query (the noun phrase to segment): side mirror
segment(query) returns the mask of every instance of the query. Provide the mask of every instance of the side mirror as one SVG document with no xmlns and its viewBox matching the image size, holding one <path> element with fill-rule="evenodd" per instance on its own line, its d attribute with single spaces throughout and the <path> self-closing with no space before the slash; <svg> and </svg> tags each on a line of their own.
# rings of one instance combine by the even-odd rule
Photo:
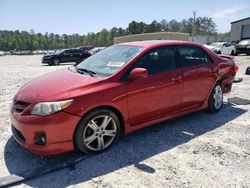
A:
<svg viewBox="0 0 250 188">
<path fill-rule="evenodd" d="M 133 80 L 138 79 L 143 79 L 148 78 L 149 74 L 148 76 L 148 70 L 144 68 L 136 68 L 132 70 L 129 75 L 129 78 Z"/>
</svg>

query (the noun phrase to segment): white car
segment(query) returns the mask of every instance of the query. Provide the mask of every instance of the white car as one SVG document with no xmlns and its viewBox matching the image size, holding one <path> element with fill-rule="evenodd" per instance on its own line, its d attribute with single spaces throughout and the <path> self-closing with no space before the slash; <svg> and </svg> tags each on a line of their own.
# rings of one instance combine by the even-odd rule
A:
<svg viewBox="0 0 250 188">
<path fill-rule="evenodd" d="M 0 56 L 4 56 L 5 54 L 5 52 L 1 51 L 0 52 Z"/>
<path fill-rule="evenodd" d="M 213 43 L 209 45 L 204 45 L 204 46 L 218 54 L 229 55 L 234 55 L 236 51 L 235 47 L 229 43 L 225 42 L 220 42 L 216 43 Z"/>
</svg>

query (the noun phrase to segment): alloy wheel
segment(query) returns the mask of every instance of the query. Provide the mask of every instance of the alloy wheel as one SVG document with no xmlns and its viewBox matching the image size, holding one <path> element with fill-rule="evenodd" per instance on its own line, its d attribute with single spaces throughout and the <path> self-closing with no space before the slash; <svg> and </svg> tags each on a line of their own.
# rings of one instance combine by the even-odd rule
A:
<svg viewBox="0 0 250 188">
<path fill-rule="evenodd" d="M 220 85 L 217 85 L 214 90 L 213 99 L 214 97 L 214 105 L 215 109 L 218 109 L 216 110 L 220 109 L 221 106 L 223 102 L 223 95 L 222 90 Z"/>
<path fill-rule="evenodd" d="M 117 134 L 117 126 L 114 120 L 111 116 L 105 115 L 101 115 L 96 117 L 89 121 L 83 132 L 83 141 L 85 146 L 89 149 L 95 151 L 99 151 L 103 150 L 108 147 L 112 143 L 115 138 Z"/>
</svg>

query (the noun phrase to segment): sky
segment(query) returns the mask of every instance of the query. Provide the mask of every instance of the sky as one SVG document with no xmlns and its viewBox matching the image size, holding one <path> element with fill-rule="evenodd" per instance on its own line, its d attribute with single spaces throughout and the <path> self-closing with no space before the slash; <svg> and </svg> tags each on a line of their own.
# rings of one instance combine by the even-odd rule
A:
<svg viewBox="0 0 250 188">
<path fill-rule="evenodd" d="M 211 17 L 216 24 L 218 32 L 226 32 L 230 31 L 230 22 L 245 18 L 250 16 L 250 0 L 208 0 L 204 1 L 200 0 L 176 0 L 172 1 L 168 0 L 0 0 L 0 30 L 23 30 L 30 31 L 32 28 L 37 33 L 53 32 L 59 34 L 71 34 L 76 33 L 81 34 L 86 34 L 89 32 L 98 32 L 105 28 L 110 29 L 113 27 L 119 27 L 126 28 L 130 22 L 134 20 L 139 22 L 141 21 L 148 24 L 155 20 L 160 21 L 163 19 L 170 20 L 175 19 L 179 21 L 193 16 L 193 11 L 197 11 L 197 17 Z"/>
</svg>

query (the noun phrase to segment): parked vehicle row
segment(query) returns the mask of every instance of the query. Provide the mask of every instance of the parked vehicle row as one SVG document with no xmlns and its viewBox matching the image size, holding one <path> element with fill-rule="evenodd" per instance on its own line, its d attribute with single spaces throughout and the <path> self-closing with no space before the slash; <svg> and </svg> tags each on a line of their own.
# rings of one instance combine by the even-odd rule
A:
<svg viewBox="0 0 250 188">
<path fill-rule="evenodd" d="M 12 125 L 12 130 L 14 137 L 19 144 L 37 154 L 48 155 L 62 153 L 76 149 L 86 153 L 96 154 L 110 148 L 115 142 L 119 140 L 120 136 L 162 121 L 207 108 L 210 112 L 218 112 L 223 104 L 223 94 L 230 92 L 238 68 L 230 56 L 219 56 L 208 49 L 197 43 L 177 41 L 141 41 L 120 44 L 109 47 L 91 56 L 78 65 L 39 77 L 21 87 L 14 97 L 10 114 Z"/>
<path fill-rule="evenodd" d="M 250 55 L 250 39 L 246 39 L 241 41 L 237 44 L 233 45 L 229 43 L 225 42 L 211 43 L 213 44 L 207 45 L 203 45 L 207 48 L 213 51 L 218 54 L 227 55 L 232 55 L 245 54 Z"/>
</svg>

